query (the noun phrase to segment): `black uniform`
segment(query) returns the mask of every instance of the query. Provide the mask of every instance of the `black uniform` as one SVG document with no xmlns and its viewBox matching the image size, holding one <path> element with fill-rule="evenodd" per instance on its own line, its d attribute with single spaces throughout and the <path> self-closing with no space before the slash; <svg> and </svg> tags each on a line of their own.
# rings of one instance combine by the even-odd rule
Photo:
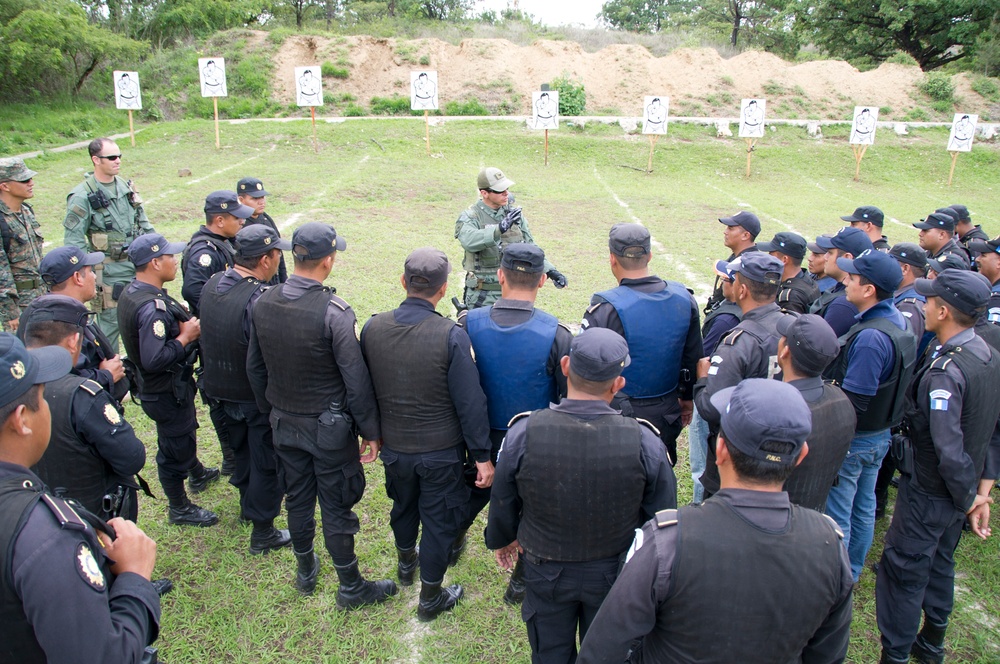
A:
<svg viewBox="0 0 1000 664">
<path fill-rule="evenodd" d="M 487 547 L 497 550 L 517 540 L 524 551 L 526 595 L 522 605 L 522 618 L 526 623 L 534 662 L 568 662 L 575 656 L 577 626 L 582 640 L 617 574 L 620 556 L 626 550 L 634 528 L 648 519 L 656 510 L 676 506 L 676 482 L 658 437 L 645 425 L 625 417 L 602 401 L 566 399 L 513 422 L 504 444 L 495 474 L 486 535 Z"/>
<path fill-rule="evenodd" d="M 706 316 L 702 326 L 703 346 L 703 351 L 707 356 L 711 356 L 721 341 L 742 319 L 742 311 L 738 305 L 732 302 L 726 301 L 721 303 L 709 312 Z"/>
<path fill-rule="evenodd" d="M 90 512 L 107 520 L 118 516 L 135 521 L 138 514 L 136 474 L 143 469 L 146 458 L 145 446 L 137 437 L 132 427 L 122 416 L 119 406 L 102 387 L 93 381 L 72 374 L 46 384 L 44 396 L 51 410 L 52 431 L 49 445 L 42 457 L 32 469 L 56 495 L 75 500 Z"/>
<path fill-rule="evenodd" d="M 181 262 L 183 277 L 182 295 L 188 303 L 192 316 L 200 317 L 200 300 L 203 287 L 214 274 L 225 271 L 234 265 L 235 251 L 231 239 L 212 232 L 203 225 L 193 235 L 184 251 Z"/>
<path fill-rule="evenodd" d="M 808 313 L 811 303 L 820 296 L 820 291 L 816 283 L 805 270 L 800 270 L 798 274 L 781 282 L 776 301 L 784 312 L 803 314 Z"/>
<path fill-rule="evenodd" d="M 641 647 L 629 662 L 725 663 L 736 662 L 842 662 L 846 656 L 850 634 L 853 583 L 847 554 L 833 520 L 813 511 L 790 504 L 786 493 L 725 489 L 701 505 L 660 512 L 637 533 L 624 568 L 582 644 L 578 664 L 625 661 L 635 640 L 642 639 Z"/>
<path fill-rule="evenodd" d="M 369 373 L 355 333 L 356 317 L 349 305 L 321 283 L 293 274 L 285 283 L 267 290 L 255 304 L 247 363 L 248 376 L 260 411 L 270 413 L 274 445 L 285 486 L 289 528 L 296 553 L 310 553 L 315 533 L 315 505 L 318 496 L 326 545 L 337 566 L 354 563 L 353 535 L 359 531 L 359 521 L 352 508 L 362 497 L 365 487 L 356 430 L 367 440 L 381 439 L 377 404 Z"/>
<path fill-rule="evenodd" d="M 280 239 L 281 235 L 276 223 L 266 212 L 262 212 L 256 217 L 249 217 L 244 220 L 244 228 L 253 224 L 261 224 L 269 227 L 277 233 Z M 269 281 L 264 283 L 267 286 L 272 286 L 284 283 L 287 279 L 287 271 L 283 252 L 279 259 L 279 267 L 277 273 Z"/>
<path fill-rule="evenodd" d="M 709 298 L 703 311 L 707 315 L 718 305 L 726 301 L 723 293 L 722 284 L 722 278 L 716 274 L 712 295 Z M 739 254 L 733 253 L 727 258 L 727 262 L 732 262 L 739 256 L 749 252 L 758 251 L 756 244 L 752 244 L 751 246 L 739 252 Z"/>
<path fill-rule="evenodd" d="M 961 245 L 957 241 L 955 237 L 951 237 L 948 241 L 941 249 L 932 255 L 928 251 L 928 259 L 939 260 L 945 256 L 951 254 L 957 256 L 965 265 L 966 269 L 971 269 L 970 253 Z"/>
<path fill-rule="evenodd" d="M 160 600 L 151 582 L 134 573 L 126 573 L 116 577 L 111 574 L 109 562 L 93 528 L 67 503 L 44 492 L 42 482 L 24 467 L 0 461 L 0 645 L 0 659 L 6 662 L 69 664 L 82 661 L 105 662 L 140 662 L 144 647 L 156 639 L 159 630 Z"/>
<path fill-rule="evenodd" d="M 988 241 L 991 239 L 982 229 L 980 225 L 974 225 L 972 229 L 965 234 L 958 238 L 958 244 L 965 252 L 967 257 L 972 264 L 972 269 L 979 271 L 974 259 L 979 254 L 970 250 L 968 244 L 973 240 Z"/>
<path fill-rule="evenodd" d="M 917 635 L 923 611 L 929 625 L 945 627 L 952 611 L 954 595 L 954 555 L 968 511 L 974 503 L 990 439 L 1000 413 L 1000 357 L 970 328 L 953 336 L 926 360 L 912 381 L 907 421 L 913 452 L 913 472 L 901 482 L 876 581 L 877 619 L 884 653 L 905 660 Z"/>
<path fill-rule="evenodd" d="M 410 550 L 416 545 L 419 526 L 424 525 L 419 548 L 421 579 L 436 583 L 445 576 L 451 545 L 468 518 L 470 492 L 462 476 L 467 450 L 475 462 L 491 461 L 485 395 L 480 385 L 468 335 L 452 321 L 440 316 L 426 299 L 408 297 L 397 309 L 371 317 L 362 330 L 361 343 L 378 400 L 383 444 L 381 455 L 385 470 L 387 495 L 393 502 L 389 520 L 399 549 Z"/>
<path fill-rule="evenodd" d="M 887 253 L 891 250 L 891 245 L 887 237 L 883 235 L 872 243 L 875 250 Z"/>
</svg>

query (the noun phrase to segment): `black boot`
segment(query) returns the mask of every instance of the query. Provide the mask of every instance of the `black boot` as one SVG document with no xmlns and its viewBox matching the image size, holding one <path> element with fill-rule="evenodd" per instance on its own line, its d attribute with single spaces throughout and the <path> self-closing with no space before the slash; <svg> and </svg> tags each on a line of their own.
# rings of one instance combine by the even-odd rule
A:
<svg viewBox="0 0 1000 664">
<path fill-rule="evenodd" d="M 168 512 L 168 522 L 174 525 L 183 525 L 190 526 L 209 527 L 214 525 L 218 522 L 218 518 L 217 514 L 188 501 L 184 504 L 179 506 L 170 506 Z"/>
<path fill-rule="evenodd" d="M 291 540 L 289 531 L 284 529 L 280 530 L 274 527 L 273 524 L 254 524 L 254 528 L 251 534 L 249 552 L 253 555 L 265 554 L 271 551 L 285 547 L 291 544 Z"/>
<path fill-rule="evenodd" d="M 335 564 L 335 569 L 341 584 L 336 597 L 336 606 L 343 610 L 355 608 L 384 601 L 398 592 L 395 582 L 388 579 L 376 581 L 369 581 L 364 579 L 359 570 L 357 557 L 351 564 L 346 566 L 339 566 Z"/>
<path fill-rule="evenodd" d="M 408 587 L 413 585 L 415 572 L 418 566 L 418 551 L 417 547 L 412 547 L 408 549 L 402 549 L 397 547 L 398 562 L 397 575 L 400 585 Z"/>
<path fill-rule="evenodd" d="M 462 529 L 458 534 L 452 544 L 449 554 L 448 567 L 454 566 L 459 560 L 467 545 L 467 529 Z"/>
<path fill-rule="evenodd" d="M 515 605 L 519 604 L 523 601 L 526 589 L 524 579 L 524 570 L 522 561 L 519 559 L 516 563 L 503 598 L 504 602 L 511 605 Z"/>
<path fill-rule="evenodd" d="M 318 557 L 312 549 L 308 552 L 304 553 L 295 552 L 295 556 L 297 560 L 297 571 L 295 580 L 295 584 L 301 595 L 311 595 L 316 587 L 319 569 L 319 561 Z"/>
<path fill-rule="evenodd" d="M 206 489 L 209 484 L 218 480 L 220 476 L 220 471 L 216 468 L 207 468 L 199 464 L 198 467 L 190 471 L 189 476 L 189 490 L 194 494 L 200 493 Z"/>
<path fill-rule="evenodd" d="M 919 664 L 942 664 L 944 660 L 944 642 L 947 625 L 935 625 L 925 618 L 924 624 L 911 649 L 910 656 Z"/>
<path fill-rule="evenodd" d="M 418 619 L 422 622 L 427 622 L 433 620 L 441 613 L 453 609 L 458 600 L 462 598 L 464 591 L 461 585 L 455 584 L 442 589 L 442 582 L 430 583 L 422 581 L 420 597 L 417 611 Z"/>
<path fill-rule="evenodd" d="M 879 664 L 908 664 L 909 660 L 909 657 L 901 658 L 897 658 L 890 655 L 883 649 L 880 656 Z"/>
</svg>

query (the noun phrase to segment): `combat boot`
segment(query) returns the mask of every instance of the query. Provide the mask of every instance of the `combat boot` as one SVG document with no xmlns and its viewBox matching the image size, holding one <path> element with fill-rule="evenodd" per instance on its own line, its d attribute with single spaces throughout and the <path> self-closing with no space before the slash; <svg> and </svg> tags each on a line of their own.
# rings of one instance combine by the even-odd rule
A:
<svg viewBox="0 0 1000 664">
<path fill-rule="evenodd" d="M 942 664 L 944 660 L 944 642 L 947 625 L 936 625 L 925 618 L 924 624 L 913 645 L 910 652 L 911 658 L 919 664 Z"/>
<path fill-rule="evenodd" d="M 421 590 L 417 612 L 418 618 L 422 623 L 434 620 L 440 613 L 452 610 L 465 593 L 461 585 L 455 584 L 442 589 L 442 581 L 431 583 L 422 581 Z"/>
<path fill-rule="evenodd" d="M 205 527 L 209 527 L 214 525 L 218 522 L 218 518 L 217 514 L 188 501 L 184 504 L 179 506 L 170 506 L 168 512 L 168 522 L 174 525 L 179 525 Z"/>
<path fill-rule="evenodd" d="M 511 605 L 516 605 L 522 603 L 526 590 L 524 579 L 524 569 L 522 561 L 519 559 L 515 565 L 506 590 L 503 597 L 504 602 Z"/>
<path fill-rule="evenodd" d="M 448 567 L 451 567 L 458 563 L 459 560 L 467 545 L 467 529 L 463 529 L 458 534 L 452 544 L 449 554 L 448 563 Z"/>
<path fill-rule="evenodd" d="M 268 526 L 258 527 L 256 523 L 251 534 L 249 552 L 253 555 L 258 555 L 265 554 L 273 550 L 279 549 L 290 545 L 291 540 L 289 531 L 284 529 L 280 530 L 276 528 L 272 525 Z"/>
<path fill-rule="evenodd" d="M 879 664 L 908 664 L 910 658 L 906 657 L 901 659 L 894 657 L 890 655 L 883 649 L 880 656 Z"/>
<path fill-rule="evenodd" d="M 200 465 L 200 470 L 196 468 L 190 471 L 188 484 L 190 492 L 195 494 L 203 492 L 210 483 L 217 481 L 220 477 L 220 471 L 216 468 L 207 468 Z"/>
<path fill-rule="evenodd" d="M 397 576 L 400 585 L 406 587 L 412 586 L 414 581 L 415 572 L 418 566 L 418 547 L 413 547 L 406 549 L 397 548 L 398 563 L 397 570 Z"/>
<path fill-rule="evenodd" d="M 336 598 L 336 605 L 338 609 L 347 610 L 384 601 L 398 592 L 395 582 L 389 579 L 374 581 L 365 580 L 360 572 L 357 557 L 351 564 L 346 566 L 334 565 L 340 582 Z"/>
<path fill-rule="evenodd" d="M 297 560 L 297 571 L 295 580 L 295 584 L 301 595 L 311 595 L 316 587 L 319 569 L 319 558 L 312 549 L 305 553 L 294 552 Z"/>
</svg>

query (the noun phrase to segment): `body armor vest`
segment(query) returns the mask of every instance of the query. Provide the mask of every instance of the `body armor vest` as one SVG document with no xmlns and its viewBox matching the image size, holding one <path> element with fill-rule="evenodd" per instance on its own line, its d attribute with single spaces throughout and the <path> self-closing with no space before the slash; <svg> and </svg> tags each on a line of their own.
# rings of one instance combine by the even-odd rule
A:
<svg viewBox="0 0 1000 664">
<path fill-rule="evenodd" d="M 824 317 L 827 310 L 832 302 L 839 297 L 843 295 L 845 289 L 832 289 L 821 293 L 811 304 L 808 313 L 815 314 Z"/>
<path fill-rule="evenodd" d="M 253 320 L 268 374 L 268 383 L 265 397 L 272 407 L 289 413 L 307 416 L 317 416 L 328 409 L 332 402 L 346 403 L 346 390 L 325 332 L 325 318 L 328 305 L 334 296 L 330 289 L 317 284 L 296 300 L 290 300 L 283 295 L 284 283 L 266 291 L 257 301 L 253 310 Z"/>
<path fill-rule="evenodd" d="M 13 584 L 13 546 L 31 513 L 41 496 L 42 486 L 23 486 L 28 476 L 11 478 L 0 484 L 0 642 L 0 661 L 34 664 L 46 664 L 47 658 L 36 638 Z"/>
<path fill-rule="evenodd" d="M 820 296 L 819 288 L 816 285 L 807 275 L 801 272 L 798 275 L 782 282 L 778 293 L 776 297 L 776 301 L 783 311 L 791 311 L 795 313 L 808 313 L 808 306 L 806 311 L 802 312 L 787 308 L 792 301 L 792 295 L 797 292 L 805 294 L 805 302 L 810 303 Z"/>
<path fill-rule="evenodd" d="M 203 229 L 199 229 L 192 237 L 182 253 L 181 267 L 182 273 L 186 273 L 192 251 L 203 243 L 211 246 L 219 259 L 223 262 L 218 271 L 225 271 L 233 266 L 236 252 L 230 240 L 221 238 L 207 232 Z"/>
<path fill-rule="evenodd" d="M 984 314 L 977 321 L 975 327 L 976 334 L 985 341 L 995 350 L 1000 351 L 1000 326 L 989 322 Z"/>
<path fill-rule="evenodd" d="M 742 321 L 742 309 L 735 303 L 725 300 L 709 312 L 705 318 L 702 327 L 702 337 L 706 336 L 714 323 L 712 321 L 721 314 L 729 314 L 734 316 L 740 321 Z"/>
<path fill-rule="evenodd" d="M 518 492 L 525 506 L 518 530 L 518 540 L 527 552 L 544 559 L 567 562 L 597 560 L 619 555 L 627 549 L 639 522 L 645 483 L 645 473 L 641 461 L 641 425 L 634 420 L 615 414 L 586 419 L 544 408 L 531 414 L 526 424 L 523 459 L 517 476 Z"/>
<path fill-rule="evenodd" d="M 417 453 L 444 450 L 462 444 L 464 439 L 460 421 L 448 388 L 449 338 L 454 322 L 435 313 L 414 325 L 397 324 L 393 311 L 373 316 L 365 328 L 364 349 L 379 407 L 382 437 L 386 446 L 400 453 Z"/>
<path fill-rule="evenodd" d="M 154 373 L 144 369 L 140 351 L 137 315 L 142 306 L 159 299 L 165 303 L 167 311 L 176 319 L 182 322 L 187 320 L 191 317 L 175 300 L 161 291 L 152 292 L 145 289 L 130 291 L 127 287 L 118 301 L 118 316 L 121 338 L 127 356 L 137 369 L 142 379 L 142 394 L 171 393 L 173 376 L 176 371 L 184 371 L 188 367 L 183 363 L 179 363 L 169 370 Z"/>
<path fill-rule="evenodd" d="M 507 430 L 510 420 L 518 413 L 546 408 L 549 403 L 558 400 L 555 377 L 547 373 L 547 364 L 558 326 L 558 319 L 535 308 L 530 318 L 522 324 L 508 327 L 498 326 L 490 317 L 491 307 L 470 310 L 466 319 L 466 329 L 470 337 L 478 366 L 481 384 L 486 395 L 491 430 Z"/>
<path fill-rule="evenodd" d="M 690 324 L 690 296 L 684 287 L 675 282 L 667 282 L 666 288 L 652 294 L 624 286 L 598 293 L 615 308 L 623 327 L 625 337 L 632 363 L 621 372 L 626 379 L 624 391 L 630 398 L 649 398 L 662 396 L 676 390 L 680 377 L 682 352 Z"/>
<path fill-rule="evenodd" d="M 222 272 L 214 274 L 203 288 L 201 296 L 202 334 L 200 339 L 202 364 L 204 368 L 204 389 L 208 396 L 225 401 L 253 403 L 255 399 L 246 371 L 246 362 L 249 340 L 244 338 L 243 316 L 250 298 L 261 288 L 261 282 L 253 278 L 245 278 L 223 293 L 218 292 L 218 284 L 226 273 Z"/>
</svg>

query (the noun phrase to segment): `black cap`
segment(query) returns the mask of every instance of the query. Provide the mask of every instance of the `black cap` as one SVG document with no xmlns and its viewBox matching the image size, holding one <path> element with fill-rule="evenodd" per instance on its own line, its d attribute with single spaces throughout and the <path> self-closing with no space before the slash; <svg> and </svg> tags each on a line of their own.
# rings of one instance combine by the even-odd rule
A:
<svg viewBox="0 0 1000 664">
<path fill-rule="evenodd" d="M 63 322 L 82 327 L 87 325 L 91 312 L 83 303 L 76 299 L 65 295 L 49 293 L 35 299 L 28 310 L 28 316 L 25 323 L 29 328 L 33 323 L 51 321 Z"/>
<path fill-rule="evenodd" d="M 39 271 L 43 281 L 50 286 L 56 285 L 68 279 L 76 272 L 86 266 L 94 266 L 103 262 L 105 254 L 101 252 L 86 253 L 74 246 L 67 245 L 50 250 L 42 259 L 39 264 Z"/>
<path fill-rule="evenodd" d="M 970 270 L 970 266 L 961 258 L 954 254 L 950 253 L 941 256 L 935 259 L 929 257 L 927 262 L 929 268 L 939 275 L 947 269 L 966 270 Z"/>
<path fill-rule="evenodd" d="M 955 218 L 951 215 L 939 212 L 935 212 L 928 215 L 927 218 L 918 223 L 913 223 L 913 227 L 923 230 L 938 229 L 953 232 L 955 227 Z"/>
<path fill-rule="evenodd" d="M 817 237 L 817 244 L 822 247 L 828 250 L 834 248 L 856 257 L 867 250 L 873 249 L 873 245 L 870 239 L 865 232 L 858 228 L 848 226 L 840 229 L 837 233 L 831 236 L 823 235 Z"/>
<path fill-rule="evenodd" d="M 831 233 L 832 234 L 824 234 L 816 238 L 817 241 L 807 243 L 807 247 L 809 251 L 818 254 L 824 254 L 828 252 L 828 248 L 824 247 L 819 244 L 819 238 L 825 238 L 829 240 L 835 235 Z"/>
<path fill-rule="evenodd" d="M 859 206 L 851 215 L 839 217 L 843 220 L 850 222 L 869 222 L 878 227 L 883 227 L 884 221 L 884 214 L 880 209 L 874 206 Z"/>
<path fill-rule="evenodd" d="M 801 236 L 792 232 L 778 232 L 770 242 L 762 243 L 758 243 L 757 247 L 760 252 L 778 252 L 786 255 L 794 259 L 800 260 L 804 258 L 807 248 L 807 241 Z"/>
<path fill-rule="evenodd" d="M 950 217 L 954 220 L 956 224 L 960 221 L 960 216 L 958 212 L 951 207 L 943 207 L 935 210 L 935 213 L 942 214 L 946 215 Z"/>
<path fill-rule="evenodd" d="M 28 351 L 14 335 L 7 333 L 0 333 L 0 407 L 10 404 L 27 392 L 33 385 L 45 383 L 66 375 L 72 367 L 71 355 L 67 350 L 59 346 L 48 346 Z"/>
<path fill-rule="evenodd" d="M 797 366 L 808 372 L 807 376 L 819 376 L 838 355 L 840 351 L 837 335 L 824 318 L 815 314 L 805 314 L 797 317 L 786 315 L 778 319 L 776 326 L 777 333 L 786 338 L 786 344 L 795 360 Z"/>
<path fill-rule="evenodd" d="M 1000 253 L 1000 237 L 992 240 L 973 240 L 968 243 L 967 248 L 971 251 L 979 254 L 988 253 Z"/>
<path fill-rule="evenodd" d="M 336 231 L 332 226 L 318 222 L 308 222 L 294 231 L 292 239 L 292 250 L 295 255 L 305 260 L 317 260 L 325 257 L 336 251 L 343 251 L 347 249 L 346 240 L 338 236 Z"/>
<path fill-rule="evenodd" d="M 624 338 L 615 332 L 605 328 L 590 328 L 578 335 L 572 340 L 569 354 L 571 371 L 582 379 L 598 382 L 611 380 L 619 376 L 630 363 L 627 344 Z"/>
<path fill-rule="evenodd" d="M 614 255 L 631 258 L 637 258 L 649 254 L 651 250 L 651 237 L 647 228 L 637 223 L 620 223 L 614 225 L 609 232 L 609 249 Z"/>
<path fill-rule="evenodd" d="M 253 215 L 254 209 L 240 203 L 236 193 L 228 190 L 221 190 L 210 193 L 206 198 L 204 208 L 205 214 L 230 214 L 238 218 L 245 219 Z"/>
<path fill-rule="evenodd" d="M 753 378 L 741 381 L 737 386 L 720 390 L 711 397 L 711 403 L 721 414 L 721 427 L 729 443 L 743 453 L 759 461 L 786 464 L 798 457 L 805 441 L 812 429 L 812 417 L 809 408 L 800 392 L 788 383 L 764 378 Z M 762 444 L 769 441 L 792 443 L 794 447 L 790 452 L 783 454 L 761 450 Z"/>
<path fill-rule="evenodd" d="M 918 279 L 913 283 L 917 293 L 926 296 L 937 296 L 966 315 L 977 317 L 984 311 L 990 298 L 990 284 L 984 276 L 968 270 L 946 269 L 934 279 Z"/>
<path fill-rule="evenodd" d="M 747 252 L 728 264 L 728 271 L 739 274 L 751 281 L 773 285 L 781 284 L 783 265 L 778 259 L 765 253 L 759 252 Z"/>
<path fill-rule="evenodd" d="M 127 250 L 131 262 L 137 266 L 143 265 L 158 257 L 169 254 L 173 255 L 182 253 L 187 245 L 183 242 L 168 242 L 162 235 L 155 233 L 150 233 L 139 236 L 132 241 Z"/>
<path fill-rule="evenodd" d="M 445 253 L 438 249 L 431 247 L 424 247 L 412 251 L 406 259 L 404 266 L 404 277 L 408 286 L 424 289 L 434 289 L 439 288 L 447 282 L 451 269 L 450 263 Z"/>
<path fill-rule="evenodd" d="M 260 179 L 249 177 L 244 177 L 237 184 L 237 194 L 242 195 L 247 195 L 253 198 L 258 198 L 265 197 L 269 195 Z"/>
<path fill-rule="evenodd" d="M 961 204 L 953 204 L 948 206 L 957 213 L 959 221 L 963 221 L 971 223 L 971 214 L 966 206 Z"/>
<path fill-rule="evenodd" d="M 544 251 L 536 245 L 524 242 L 505 245 L 501 261 L 501 266 L 506 269 L 529 273 L 540 273 L 544 271 Z"/>
<path fill-rule="evenodd" d="M 872 249 L 864 252 L 854 259 L 842 258 L 837 258 L 837 266 L 845 272 L 863 276 L 879 288 L 891 293 L 897 289 L 902 279 L 902 273 L 899 263 L 892 257 L 886 253 Z"/>
<path fill-rule="evenodd" d="M 235 237 L 234 244 L 239 256 L 246 258 L 261 256 L 274 249 L 289 250 L 293 247 L 288 240 L 280 238 L 275 230 L 263 224 L 255 223 L 241 229 Z"/>
<path fill-rule="evenodd" d="M 926 269 L 928 264 L 926 251 L 918 245 L 914 243 L 903 242 L 893 245 L 888 254 L 901 263 L 905 263 L 919 268 Z"/>
<path fill-rule="evenodd" d="M 761 223 L 757 216 L 750 212 L 746 211 L 741 211 L 732 216 L 720 218 L 719 221 L 728 226 L 739 226 L 751 234 L 754 239 L 758 236 L 761 230 Z"/>
</svg>

